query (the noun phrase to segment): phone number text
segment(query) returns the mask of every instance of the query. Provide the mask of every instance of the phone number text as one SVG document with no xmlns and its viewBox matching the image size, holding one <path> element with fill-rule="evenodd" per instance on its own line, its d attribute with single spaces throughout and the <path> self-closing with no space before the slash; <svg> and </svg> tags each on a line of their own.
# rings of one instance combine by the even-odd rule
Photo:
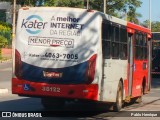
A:
<svg viewBox="0 0 160 120">
<path fill-rule="evenodd" d="M 58 58 L 63 59 L 61 58 L 66 59 L 78 59 L 78 54 L 64 54 L 56 53 L 46 52 L 45 55 L 45 57 L 50 58 L 55 58 L 60 59 Z"/>
</svg>

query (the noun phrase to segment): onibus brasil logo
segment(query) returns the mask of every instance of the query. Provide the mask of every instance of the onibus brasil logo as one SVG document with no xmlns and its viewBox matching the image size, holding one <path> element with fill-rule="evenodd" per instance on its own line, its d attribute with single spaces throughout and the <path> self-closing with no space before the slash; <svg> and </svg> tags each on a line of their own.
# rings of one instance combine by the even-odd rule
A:
<svg viewBox="0 0 160 120">
<path fill-rule="evenodd" d="M 25 28 L 28 33 L 33 34 L 37 34 L 41 32 L 45 27 L 48 22 L 43 22 L 43 20 L 40 16 L 36 15 L 32 15 L 30 16 L 26 19 L 23 19 L 21 26 L 21 28 Z"/>
</svg>

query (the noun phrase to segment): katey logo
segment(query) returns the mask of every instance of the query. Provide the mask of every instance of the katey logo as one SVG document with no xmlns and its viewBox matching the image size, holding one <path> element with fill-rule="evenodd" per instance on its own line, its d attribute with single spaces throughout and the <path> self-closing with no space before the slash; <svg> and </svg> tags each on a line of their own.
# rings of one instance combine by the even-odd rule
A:
<svg viewBox="0 0 160 120">
<path fill-rule="evenodd" d="M 33 34 L 37 34 L 41 32 L 46 26 L 48 22 L 44 22 L 42 18 L 40 16 L 36 15 L 32 15 L 30 16 L 26 19 L 23 19 L 21 26 L 21 28 L 25 28 L 28 33 Z"/>
</svg>

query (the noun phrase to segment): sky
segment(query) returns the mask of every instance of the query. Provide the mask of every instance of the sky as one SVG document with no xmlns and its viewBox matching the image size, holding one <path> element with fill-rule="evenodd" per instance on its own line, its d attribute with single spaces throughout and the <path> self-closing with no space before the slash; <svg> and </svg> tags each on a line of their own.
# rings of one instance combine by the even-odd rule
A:
<svg viewBox="0 0 160 120">
<path fill-rule="evenodd" d="M 151 0 L 151 17 L 151 21 L 160 21 L 160 0 Z M 143 17 L 139 18 L 140 22 L 142 22 L 146 20 L 149 20 L 149 2 L 150 0 L 141 0 L 139 1 L 143 2 L 141 6 L 142 7 L 137 8 L 137 12 L 143 15 L 141 16 Z"/>
</svg>

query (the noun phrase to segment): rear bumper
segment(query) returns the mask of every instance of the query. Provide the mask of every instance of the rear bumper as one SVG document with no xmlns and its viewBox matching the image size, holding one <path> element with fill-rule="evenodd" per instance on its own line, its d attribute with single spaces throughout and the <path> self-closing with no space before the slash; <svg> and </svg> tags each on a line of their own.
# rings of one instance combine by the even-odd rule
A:
<svg viewBox="0 0 160 120">
<path fill-rule="evenodd" d="M 68 98 L 79 99 L 96 100 L 98 100 L 98 85 L 96 84 L 91 84 L 87 85 L 85 84 L 67 85 L 61 84 L 53 84 L 41 83 L 31 82 L 29 81 L 16 78 L 12 78 L 12 93 L 15 94 L 23 95 L 28 96 L 38 96 L 59 97 Z"/>
</svg>

